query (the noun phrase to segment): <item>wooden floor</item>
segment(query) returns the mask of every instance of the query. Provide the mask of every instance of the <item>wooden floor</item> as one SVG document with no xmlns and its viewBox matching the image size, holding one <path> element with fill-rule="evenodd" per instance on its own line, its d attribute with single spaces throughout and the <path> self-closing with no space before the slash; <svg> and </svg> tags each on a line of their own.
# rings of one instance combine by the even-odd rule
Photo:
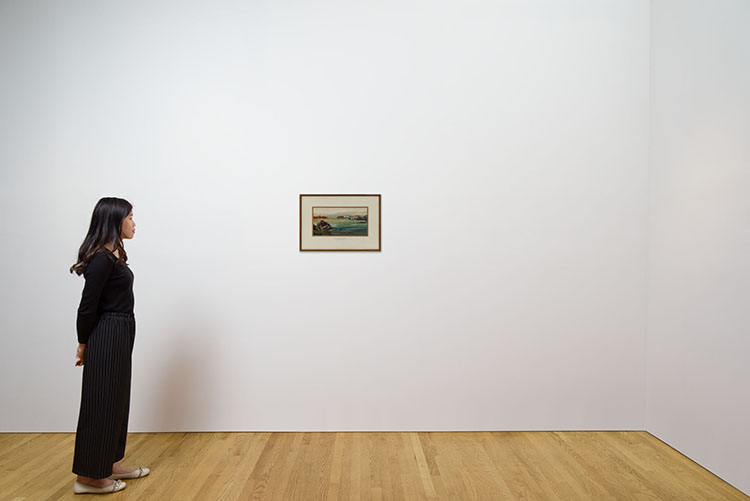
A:
<svg viewBox="0 0 750 501">
<path fill-rule="evenodd" d="M 150 477 L 128 481 L 126 490 L 103 499 L 136 500 L 293 499 L 459 499 L 557 499 L 572 500 L 595 499 L 728 500 L 749 498 L 646 432 L 428 432 L 420 433 L 174 433 L 130 434 L 125 464 L 153 468 Z M 103 497 L 73 495 L 72 459 L 74 434 L 0 434 L 0 500 L 99 499 Z"/>
</svg>

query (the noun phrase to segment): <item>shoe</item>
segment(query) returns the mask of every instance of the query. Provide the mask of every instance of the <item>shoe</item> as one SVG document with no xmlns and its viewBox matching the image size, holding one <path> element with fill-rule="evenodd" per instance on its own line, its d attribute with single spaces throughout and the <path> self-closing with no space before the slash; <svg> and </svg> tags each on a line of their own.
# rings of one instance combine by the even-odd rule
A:
<svg viewBox="0 0 750 501">
<path fill-rule="evenodd" d="M 109 478 L 116 479 L 131 479 L 140 478 L 146 476 L 150 473 L 150 469 L 145 467 L 139 467 L 138 469 L 133 471 L 129 473 L 119 474 L 112 474 Z"/>
<path fill-rule="evenodd" d="M 76 481 L 74 487 L 74 494 L 103 494 L 115 492 L 123 490 L 126 486 L 126 483 L 121 480 L 115 480 L 112 485 L 102 488 L 98 488 L 88 485 Z"/>
</svg>

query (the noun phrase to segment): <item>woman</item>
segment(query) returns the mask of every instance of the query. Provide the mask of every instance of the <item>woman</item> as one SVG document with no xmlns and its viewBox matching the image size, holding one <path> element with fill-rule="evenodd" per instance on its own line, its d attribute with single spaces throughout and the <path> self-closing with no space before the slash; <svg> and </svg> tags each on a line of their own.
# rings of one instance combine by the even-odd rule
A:
<svg viewBox="0 0 750 501">
<path fill-rule="evenodd" d="M 133 238 L 135 230 L 131 203 L 119 198 L 101 198 L 94 209 L 88 233 L 79 250 L 78 260 L 69 270 L 86 278 L 77 318 L 78 343 L 75 366 L 83 366 L 83 374 L 81 404 L 76 436 L 73 471 L 78 476 L 74 488 L 74 493 L 108 493 L 124 489 L 126 484 L 120 479 L 141 477 L 150 473 L 148 468 L 129 469 L 118 462 L 124 457 L 127 436 L 131 375 L 131 357 L 135 335 L 134 300 L 132 286 L 134 277 L 128 266 L 123 240 Z"/>
</svg>

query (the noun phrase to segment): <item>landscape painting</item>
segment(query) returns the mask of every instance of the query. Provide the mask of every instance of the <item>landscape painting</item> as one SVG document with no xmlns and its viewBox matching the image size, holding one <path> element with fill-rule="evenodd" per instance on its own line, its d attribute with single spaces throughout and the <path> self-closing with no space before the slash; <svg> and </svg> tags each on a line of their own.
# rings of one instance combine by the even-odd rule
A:
<svg viewBox="0 0 750 501">
<path fill-rule="evenodd" d="M 382 219 L 381 214 L 381 194 L 299 194 L 299 251 L 380 251 Z"/>
<path fill-rule="evenodd" d="M 313 235 L 318 236 L 368 236 L 368 207 L 320 207 L 312 206 L 312 217 L 313 218 L 312 225 Z"/>
</svg>

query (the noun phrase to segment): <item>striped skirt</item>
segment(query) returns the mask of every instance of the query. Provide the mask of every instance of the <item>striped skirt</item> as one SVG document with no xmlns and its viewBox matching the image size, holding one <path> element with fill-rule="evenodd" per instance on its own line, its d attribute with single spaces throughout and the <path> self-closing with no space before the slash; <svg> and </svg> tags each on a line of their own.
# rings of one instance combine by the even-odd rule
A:
<svg viewBox="0 0 750 501">
<path fill-rule="evenodd" d="M 135 336 L 135 318 L 133 314 L 104 312 L 90 335 L 86 348 L 83 372 L 81 403 L 76 435 L 73 468 L 75 474 L 96 479 L 111 476 L 113 464 L 123 458 L 126 444 L 129 410 L 131 378 L 131 359 Z"/>
</svg>

